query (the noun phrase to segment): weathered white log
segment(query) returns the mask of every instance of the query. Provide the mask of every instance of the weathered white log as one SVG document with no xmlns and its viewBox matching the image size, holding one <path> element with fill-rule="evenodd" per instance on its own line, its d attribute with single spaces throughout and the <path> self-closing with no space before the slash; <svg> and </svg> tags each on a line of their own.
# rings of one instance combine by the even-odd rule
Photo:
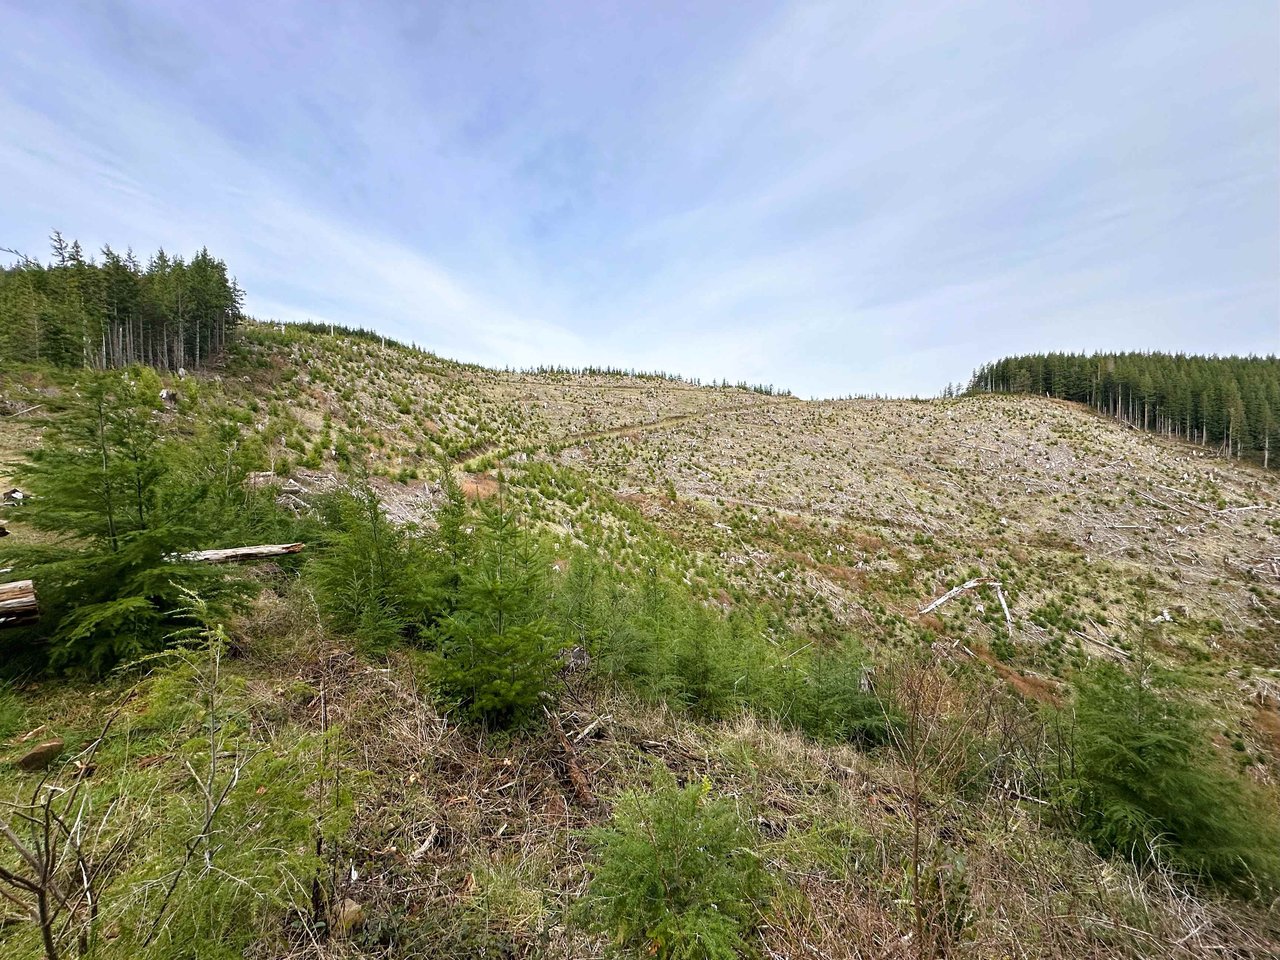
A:
<svg viewBox="0 0 1280 960">
<path fill-rule="evenodd" d="M 961 593 L 982 585 L 991 585 L 997 583 L 993 578 L 984 577 L 973 579 L 955 587 L 918 610 L 920 615 L 926 614 L 946 603 Z"/>
<path fill-rule="evenodd" d="M 261 545 L 196 551 L 180 555 L 177 559 L 189 562 L 218 563 L 240 562 L 264 559 L 299 553 L 304 549 L 305 543 L 293 543 L 289 544 Z"/>
<path fill-rule="evenodd" d="M 1122 649 L 1114 645 L 1099 639 L 1089 636 L 1082 632 L 1073 630 L 1072 633 L 1079 637 L 1087 644 L 1101 648 L 1115 655 L 1120 659 L 1126 661 L 1131 660 L 1131 655 Z"/>
<path fill-rule="evenodd" d="M 936 609 L 961 593 L 979 586 L 993 586 L 1003 612 L 1008 636 L 1012 640 L 1014 636 L 1014 629 L 1011 613 L 1002 586 L 1002 582 L 993 577 L 975 578 L 953 588 L 920 609 L 918 615 L 924 615 Z"/>
<path fill-rule="evenodd" d="M 33 621 L 39 617 L 39 607 L 33 583 L 30 579 L 0 584 L 0 627 L 19 625 Z"/>
<path fill-rule="evenodd" d="M 1013 623 L 1008 605 L 1000 581 L 995 581 L 994 586 L 1003 611 L 1009 638 L 1012 640 L 1014 635 Z"/>
</svg>

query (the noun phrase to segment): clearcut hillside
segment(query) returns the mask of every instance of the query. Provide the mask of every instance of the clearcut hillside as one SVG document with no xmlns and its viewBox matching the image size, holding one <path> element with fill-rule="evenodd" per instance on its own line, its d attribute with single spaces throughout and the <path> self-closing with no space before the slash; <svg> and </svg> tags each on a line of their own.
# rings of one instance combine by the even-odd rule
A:
<svg viewBox="0 0 1280 960">
<path fill-rule="evenodd" d="M 1070 401 L 995 394 L 947 399 L 808 401 L 771 392 L 609 372 L 511 372 L 462 364 L 376 338 L 245 323 L 225 356 L 198 374 L 0 365 L 0 492 L 32 475 L 33 450 L 82 478 L 87 494 L 43 480 L 78 503 L 64 531 L 34 522 L 62 506 L 41 493 L 0 510 L 0 569 L 107 596 L 108 614 L 54 636 L 50 617 L 0 635 L 0 802 L 0 956 L 152 959 L 200 956 L 337 960 L 412 958 L 1016 958 L 1263 957 L 1280 955 L 1280 640 L 1280 474 L 1128 426 Z M 84 557 L 132 574 L 117 545 L 97 529 L 94 395 L 112 397 L 110 450 L 157 490 L 133 533 L 146 583 L 120 602 Z M 101 667 L 9 668 L 32 652 L 135 640 L 143 624 L 152 642 Z M 180 551 L 296 540 L 304 551 L 212 574 Z M 181 575 L 211 596 L 166 589 Z"/>
<path fill-rule="evenodd" d="M 873 641 L 891 643 L 924 604 L 970 578 L 999 580 L 1011 614 L 1007 622 L 994 592 L 984 587 L 940 607 L 926 620 L 939 637 L 984 655 L 996 645 L 1003 660 L 1028 674 L 1050 680 L 1073 655 L 1122 656 L 1138 623 L 1160 621 L 1166 654 L 1217 669 L 1280 664 L 1280 475 L 1139 431 L 1071 402 L 996 395 L 953 399 L 810 401 L 647 376 L 499 373 L 376 342 L 277 332 L 259 325 L 223 379 L 227 395 L 258 404 L 252 428 L 274 440 L 278 472 L 342 472 L 341 453 L 364 445 L 392 511 L 427 518 L 438 481 L 436 461 L 445 456 L 470 490 L 492 491 L 499 473 L 541 519 L 572 533 L 582 525 L 606 524 L 618 556 L 641 558 L 652 539 L 681 554 L 689 578 L 769 601 L 814 630 L 832 622 L 867 631 Z"/>
</svg>

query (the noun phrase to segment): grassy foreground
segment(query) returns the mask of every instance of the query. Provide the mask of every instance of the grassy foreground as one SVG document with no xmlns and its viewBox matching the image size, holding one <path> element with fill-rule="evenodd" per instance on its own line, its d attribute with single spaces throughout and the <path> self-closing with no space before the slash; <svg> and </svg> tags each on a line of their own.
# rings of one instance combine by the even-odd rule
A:
<svg viewBox="0 0 1280 960">
<path fill-rule="evenodd" d="M 29 366 L 3 373 L 0 480 L 40 485 L 32 504 L 8 510 L 0 566 L 35 575 L 48 604 L 38 627 L 0 634 L 7 678 L 1 689 L 0 953 L 17 957 L 963 957 L 1268 956 L 1278 953 L 1279 594 L 1267 559 L 1280 554 L 1275 478 L 1054 402 L 1009 398 L 811 403 L 763 392 L 602 373 L 495 373 L 371 341 L 253 328 L 220 373 L 177 381 L 144 370 L 110 382 L 114 433 L 103 442 L 138 509 L 103 522 L 86 377 Z M 301 557 L 217 575 L 174 559 L 190 548 L 306 539 Z M 22 758 L 60 740 L 48 765 Z M 179 391 L 175 403 L 151 402 L 161 384 Z"/>
</svg>

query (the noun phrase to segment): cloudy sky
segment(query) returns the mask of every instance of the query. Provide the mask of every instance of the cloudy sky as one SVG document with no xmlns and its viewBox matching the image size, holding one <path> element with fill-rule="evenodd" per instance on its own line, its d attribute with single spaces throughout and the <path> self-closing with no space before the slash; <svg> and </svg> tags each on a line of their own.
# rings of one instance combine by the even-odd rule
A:
<svg viewBox="0 0 1280 960">
<path fill-rule="evenodd" d="M 1000 354 L 1041 350 L 1154 349 L 1228 353 L 1280 351 L 1280 13 L 1274 0 L 1051 2 L 726 2 L 334 3 L 0 0 L 0 245 L 43 256 L 54 227 L 85 244 L 188 253 L 206 243 L 240 278 L 255 316 L 366 325 L 455 357 L 502 365 L 602 363 L 788 386 L 803 397 L 868 392 L 929 395 Z"/>
</svg>

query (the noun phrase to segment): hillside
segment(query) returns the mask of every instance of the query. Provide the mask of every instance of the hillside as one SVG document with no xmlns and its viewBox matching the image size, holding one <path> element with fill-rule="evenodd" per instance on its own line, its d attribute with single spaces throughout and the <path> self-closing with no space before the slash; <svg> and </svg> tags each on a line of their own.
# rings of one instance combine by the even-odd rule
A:
<svg viewBox="0 0 1280 960">
<path fill-rule="evenodd" d="M 848 627 L 872 623 L 873 607 L 905 617 L 974 570 L 1006 580 L 1025 662 L 1052 670 L 1062 647 L 1099 652 L 1092 640 L 1119 641 L 1136 618 L 1167 617 L 1167 643 L 1189 656 L 1214 652 L 1214 661 L 1271 666 L 1280 661 L 1277 631 L 1274 563 L 1280 555 L 1280 477 L 1223 460 L 1193 445 L 1153 438 L 1075 404 L 1035 398 L 996 396 L 930 401 L 867 400 L 815 402 L 648 378 L 510 374 L 464 367 L 392 347 L 305 337 L 281 350 L 274 334 L 259 328 L 249 384 L 227 386 L 281 407 L 257 419 L 262 433 L 285 434 L 280 460 L 309 461 L 305 470 L 341 471 L 332 455 L 339 433 L 353 430 L 370 445 L 371 466 L 399 482 L 381 487 L 394 509 L 430 503 L 436 455 L 451 457 L 462 479 L 480 489 L 491 483 L 497 468 L 546 520 L 569 524 L 611 514 L 617 500 L 639 513 L 651 533 L 681 547 L 691 563 L 759 598 L 823 604 Z M 948 635 L 993 639 L 1000 633 L 956 617 Z M 1079 632 L 1034 622 L 1055 606 L 1070 612 Z M 563 483 L 587 492 L 587 500 L 560 496 L 546 465 L 566 470 Z"/>
<path fill-rule="evenodd" d="M 580 916 L 601 855 L 590 829 L 626 807 L 621 790 L 664 796 L 654 764 L 737 810 L 775 887 L 752 907 L 751 936 L 729 956 L 1266 956 L 1280 950 L 1275 891 L 1256 896 L 1192 879 L 1175 864 L 1137 863 L 1084 837 L 1060 806 L 1061 743 L 1089 663 L 1168 671 L 1206 732 L 1206 749 L 1271 818 L 1280 774 L 1280 475 L 1055 399 L 990 395 L 924 401 L 814 401 L 647 376 L 495 372 L 374 340 L 249 324 L 224 362 L 195 376 L 163 378 L 178 398 L 155 414 L 171 437 L 226 436 L 253 489 L 269 490 L 283 515 L 269 528 L 316 539 L 305 564 L 261 567 L 254 601 L 226 622 L 227 653 L 214 674 L 200 653 L 96 680 L 18 676 L 0 699 L 0 734 L 22 755 L 21 737 L 44 725 L 67 744 L 49 782 L 83 787 L 113 886 L 87 955 L 187 955 L 180 940 L 194 931 L 230 956 L 607 956 L 612 935 Z M 337 625 L 314 565 L 358 540 L 314 527 L 330 492 L 367 481 L 393 524 L 439 538 L 454 520 L 441 462 L 473 507 L 511 504 L 553 562 L 548 599 L 572 641 L 543 713 L 509 731 L 471 724 L 431 693 L 440 665 L 430 629 L 381 646 Z M 74 372 L 0 366 L 0 463 L 30 452 L 73 401 Z M 716 639 L 712 659 L 747 650 L 748 662 L 715 702 L 694 681 L 626 660 L 669 620 Z M 775 704 L 801 662 L 821 712 L 859 686 L 888 704 L 889 733 L 837 734 Z M 173 889 L 211 905 L 208 917 L 139 920 Z M 236 806 L 210 808 L 220 754 L 252 788 Z M 0 931 L 13 956 L 42 956 L 37 923 L 15 919 Z M 50 539 L 12 508 L 2 552 Z M 0 775 L 5 797 L 40 796 L 40 777 L 9 766 Z M 147 854 L 150 823 L 163 821 L 189 840 Z M 825 650 L 859 650 L 852 672 L 824 679 Z M 659 578 L 658 614 L 639 616 Z"/>
</svg>

